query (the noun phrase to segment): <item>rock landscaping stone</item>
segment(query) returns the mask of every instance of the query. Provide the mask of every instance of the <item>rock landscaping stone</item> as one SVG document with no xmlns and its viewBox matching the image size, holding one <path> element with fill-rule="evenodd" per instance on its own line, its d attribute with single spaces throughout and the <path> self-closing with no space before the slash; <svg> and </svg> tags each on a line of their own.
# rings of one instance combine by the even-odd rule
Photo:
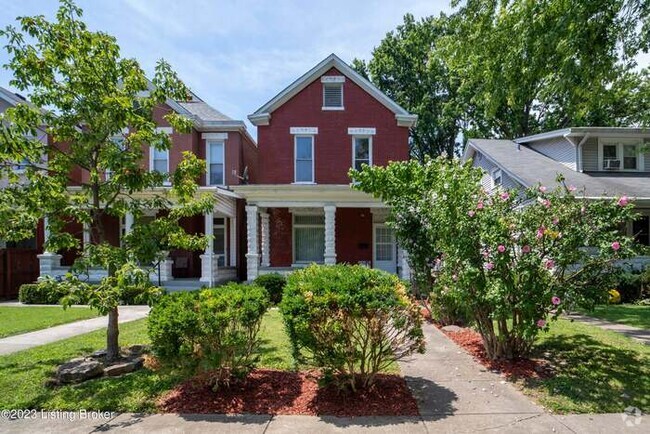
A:
<svg viewBox="0 0 650 434">
<path fill-rule="evenodd" d="M 119 376 L 140 369 L 143 365 L 144 359 L 141 357 L 136 358 L 124 361 L 108 366 L 104 370 L 104 375 L 112 377 Z"/>
<path fill-rule="evenodd" d="M 130 355 L 135 355 L 139 356 L 148 351 L 149 347 L 147 345 L 135 344 L 127 348 L 125 352 Z"/>
<path fill-rule="evenodd" d="M 98 350 L 90 354 L 90 357 L 94 359 L 103 359 L 105 358 L 107 353 L 106 349 L 101 349 L 103 350 Z"/>
<path fill-rule="evenodd" d="M 448 332 L 458 332 L 462 330 L 462 328 L 456 325 L 450 325 L 442 327 L 442 330 Z"/>
<path fill-rule="evenodd" d="M 104 371 L 103 365 L 99 361 L 88 358 L 77 358 L 63 364 L 57 369 L 56 378 L 61 383 L 79 383 L 102 375 Z"/>
</svg>

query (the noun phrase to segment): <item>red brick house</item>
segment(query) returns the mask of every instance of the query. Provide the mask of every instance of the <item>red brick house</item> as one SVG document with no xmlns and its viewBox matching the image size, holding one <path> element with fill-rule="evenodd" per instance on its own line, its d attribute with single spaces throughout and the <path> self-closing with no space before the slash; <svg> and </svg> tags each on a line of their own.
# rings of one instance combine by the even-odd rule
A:
<svg viewBox="0 0 650 434">
<path fill-rule="evenodd" d="M 259 273 L 286 272 L 309 263 L 359 263 L 407 276 L 408 270 L 404 253 L 398 248 L 393 231 L 384 224 L 388 209 L 380 201 L 350 188 L 348 169 L 366 164 L 385 165 L 390 161 L 409 159 L 409 129 L 417 119 L 385 95 L 333 53 L 248 117 L 258 129 L 258 166 L 253 166 L 257 176 L 247 185 L 233 185 L 232 190 L 246 200 L 247 238 L 247 279 L 252 281 Z"/>
<path fill-rule="evenodd" d="M 184 151 L 190 151 L 206 161 L 206 175 L 200 181 L 200 190 L 214 194 L 217 203 L 212 213 L 185 219 L 183 225 L 188 232 L 210 234 L 214 240 L 204 252 L 171 251 L 159 267 L 152 269 L 151 279 L 168 287 L 191 288 L 236 279 L 250 281 L 260 274 L 274 272 L 285 273 L 310 263 L 360 263 L 409 277 L 405 254 L 398 248 L 393 231 L 384 224 L 388 210 L 379 200 L 351 188 L 347 170 L 364 164 L 379 165 L 409 158 L 409 129 L 417 119 L 390 99 L 336 56 L 332 54 L 290 85 L 248 118 L 258 129 L 258 144 L 250 137 L 243 121 L 228 118 L 193 94 L 191 101 L 171 101 L 156 110 L 154 117 L 160 129 L 171 134 L 172 146 L 166 153 L 145 147 L 143 167 L 169 173 L 176 168 Z M 40 275 L 63 276 L 68 270 L 79 252 L 42 252 L 38 257 L 40 261 Z M 133 215 L 122 219 L 108 217 L 103 227 L 108 228 L 107 239 L 116 245 L 133 224 Z M 172 130 L 163 117 L 169 110 L 192 118 L 194 124 L 191 133 L 180 133 Z M 67 228 L 83 242 L 91 242 L 88 229 L 78 226 Z M 80 169 L 73 176 L 79 182 L 86 180 L 89 174 Z M 106 271 L 90 270 L 90 280 L 99 280 Z M 147 218 L 155 216 L 158 210 L 151 210 Z"/>
</svg>

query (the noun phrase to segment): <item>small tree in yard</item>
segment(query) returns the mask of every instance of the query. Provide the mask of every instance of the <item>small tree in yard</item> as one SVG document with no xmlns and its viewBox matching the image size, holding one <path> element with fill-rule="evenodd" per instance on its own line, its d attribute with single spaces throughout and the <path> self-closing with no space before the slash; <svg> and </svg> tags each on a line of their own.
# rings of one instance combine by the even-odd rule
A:
<svg viewBox="0 0 650 434">
<path fill-rule="evenodd" d="M 528 355 L 539 331 L 547 329 L 547 318 L 554 319 L 570 306 L 593 307 L 594 303 L 606 301 L 615 262 L 630 255 L 633 249 L 632 240 L 620 234 L 620 226 L 634 217 L 633 207 L 627 197 L 608 200 L 588 200 L 559 177 L 557 187 L 539 186 L 520 192 L 501 190 L 489 195 L 481 186 L 482 170 L 460 162 L 437 159 L 420 166 L 416 161 L 393 163 L 387 167 L 374 167 L 351 173 L 359 189 L 376 195 L 393 207 L 391 221 L 406 248 L 415 245 L 416 255 L 410 255 L 411 261 L 423 261 L 415 269 L 426 269 L 434 275 L 435 292 L 447 294 L 449 298 L 465 305 L 476 323 L 488 355 L 491 359 L 512 358 Z M 401 185 L 413 183 L 418 195 L 413 195 L 407 204 L 398 196 Z M 410 227 L 418 220 L 424 235 L 415 240 L 405 228 Z M 421 250 L 430 254 L 417 254 Z M 416 179 L 411 173 L 420 174 Z"/>
<path fill-rule="evenodd" d="M 135 59 L 122 59 L 115 38 L 104 33 L 89 31 L 81 20 L 82 12 L 71 0 L 62 0 L 55 21 L 50 22 L 41 16 L 18 18 L 20 30 L 10 25 L 0 32 L 7 39 L 8 63 L 4 66 L 14 73 L 12 85 L 28 94 L 32 104 L 21 104 L 3 114 L 0 138 L 0 155 L 2 174 L 14 182 L 0 192 L 0 238 L 15 240 L 32 236 L 39 219 L 47 218 L 50 235 L 45 248 L 52 253 L 64 249 L 82 249 L 72 271 L 77 275 L 90 267 L 103 267 L 109 274 L 96 286 L 85 285 L 72 276 L 65 284 L 75 288 L 65 302 L 84 300 L 108 316 L 107 343 L 107 360 L 119 357 L 118 334 L 118 307 L 125 293 L 141 292 L 143 300 L 158 292 L 150 285 L 148 273 L 140 269 L 137 264 L 149 264 L 161 258 L 164 252 L 173 248 L 196 249 L 206 246 L 204 237 L 187 234 L 178 223 L 180 218 L 201 213 L 213 207 L 212 198 L 196 196 L 197 180 L 205 165 L 192 154 L 187 153 L 172 175 L 144 169 L 143 149 L 150 144 L 160 150 L 168 150 L 171 144 L 168 134 L 159 132 L 153 119 L 153 110 L 170 99 L 183 100 L 188 99 L 188 91 L 166 62 L 159 60 L 151 83 Z M 120 248 L 109 244 L 103 222 L 106 216 L 121 218 L 132 212 L 135 222 L 132 231 L 123 237 Z M 86 224 L 90 227 L 91 243 L 82 247 L 76 237 L 64 230 L 68 223 Z M 170 112 L 165 118 L 176 131 L 187 131 L 192 121 Z M 159 216 L 144 226 L 137 221 L 145 209 L 160 209 Z M 14 162 L 26 162 L 25 181 L 20 183 L 13 171 Z M 47 144 L 35 139 L 37 128 L 44 128 L 52 142 Z M 168 181 L 173 181 L 171 190 L 159 188 Z M 82 179 L 72 178 L 72 173 L 82 173 Z"/>
</svg>

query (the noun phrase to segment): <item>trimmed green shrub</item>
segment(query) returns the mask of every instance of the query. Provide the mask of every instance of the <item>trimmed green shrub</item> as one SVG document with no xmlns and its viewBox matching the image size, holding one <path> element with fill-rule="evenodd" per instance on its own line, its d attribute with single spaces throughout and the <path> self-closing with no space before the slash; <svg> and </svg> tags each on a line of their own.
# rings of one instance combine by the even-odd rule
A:
<svg viewBox="0 0 650 434">
<path fill-rule="evenodd" d="M 326 380 L 333 381 L 340 387 L 348 387 L 353 390 L 372 386 L 378 373 L 385 370 L 393 363 L 413 353 L 424 351 L 424 339 L 421 326 L 422 320 L 418 304 L 408 295 L 404 284 L 395 276 L 379 270 L 357 265 L 334 265 L 330 266 L 312 265 L 290 274 L 280 306 L 297 361 L 310 363 L 324 370 Z"/>
<path fill-rule="evenodd" d="M 55 280 L 50 278 L 45 278 L 34 284 L 22 284 L 19 290 L 19 302 L 26 304 L 58 304 L 61 299 L 69 293 L 68 289 Z"/>
<path fill-rule="evenodd" d="M 269 305 L 268 294 L 264 288 L 254 285 L 230 283 L 217 288 L 190 292 L 179 292 L 164 296 L 154 306 L 149 314 L 148 332 L 151 339 L 153 352 L 162 364 L 173 368 L 187 370 L 196 374 L 205 374 L 208 383 L 215 389 L 222 385 L 228 386 L 233 377 L 243 378 L 252 370 L 258 359 L 257 350 L 259 346 L 258 334 L 263 316 Z"/>
<path fill-rule="evenodd" d="M 259 276 L 252 282 L 257 285 L 265 288 L 269 294 L 270 300 L 275 306 L 280 303 L 282 299 L 282 295 L 287 281 L 283 275 L 276 273 L 272 273 Z"/>
</svg>

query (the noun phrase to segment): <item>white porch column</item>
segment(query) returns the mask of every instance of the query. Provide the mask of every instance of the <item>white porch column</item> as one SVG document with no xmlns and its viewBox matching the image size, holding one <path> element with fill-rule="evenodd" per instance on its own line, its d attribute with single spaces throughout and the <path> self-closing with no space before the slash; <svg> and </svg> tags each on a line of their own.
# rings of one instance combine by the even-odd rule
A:
<svg viewBox="0 0 650 434">
<path fill-rule="evenodd" d="M 270 217 L 268 213 L 264 212 L 260 214 L 261 220 L 261 267 L 270 267 L 270 224 L 269 226 Z"/>
<path fill-rule="evenodd" d="M 254 205 L 246 205 L 247 221 L 247 252 L 246 256 L 247 260 L 247 281 L 251 282 L 258 276 L 259 266 L 258 239 L 258 207 Z"/>
<path fill-rule="evenodd" d="M 128 234 L 132 231 L 132 227 L 134 223 L 134 217 L 132 213 L 127 213 L 125 216 L 125 233 Z"/>
<path fill-rule="evenodd" d="M 84 249 L 89 245 L 91 244 L 91 237 L 90 226 L 88 223 L 84 223 L 83 226 L 83 245 Z"/>
<path fill-rule="evenodd" d="M 401 273 L 400 277 L 404 280 L 411 281 L 411 271 L 408 259 L 408 251 L 398 246 L 398 252 L 401 253 L 401 259 L 399 263 L 401 267 Z"/>
<path fill-rule="evenodd" d="M 229 267 L 237 267 L 237 257 L 239 245 L 237 235 L 237 221 L 236 217 L 230 217 L 230 256 Z"/>
<path fill-rule="evenodd" d="M 39 262 L 39 276 L 53 276 L 61 273 L 57 273 L 61 266 L 61 260 L 62 256 L 56 253 L 48 251 L 45 246 L 43 254 L 37 255 Z M 44 233 L 44 243 L 46 246 L 50 236 L 48 217 L 44 217 L 43 221 Z"/>
<path fill-rule="evenodd" d="M 335 264 L 336 262 L 335 230 L 335 226 L 336 207 L 332 205 L 324 205 L 325 221 L 325 240 L 324 263 L 327 264 Z"/>
<path fill-rule="evenodd" d="M 214 212 L 211 211 L 205 214 L 205 224 L 204 233 L 209 239 L 208 245 L 206 247 L 203 255 L 200 255 L 201 261 L 201 276 L 200 281 L 212 286 L 214 282 L 215 269 L 214 269 L 217 264 L 216 258 L 213 257 L 213 242 L 214 216 Z"/>
</svg>

